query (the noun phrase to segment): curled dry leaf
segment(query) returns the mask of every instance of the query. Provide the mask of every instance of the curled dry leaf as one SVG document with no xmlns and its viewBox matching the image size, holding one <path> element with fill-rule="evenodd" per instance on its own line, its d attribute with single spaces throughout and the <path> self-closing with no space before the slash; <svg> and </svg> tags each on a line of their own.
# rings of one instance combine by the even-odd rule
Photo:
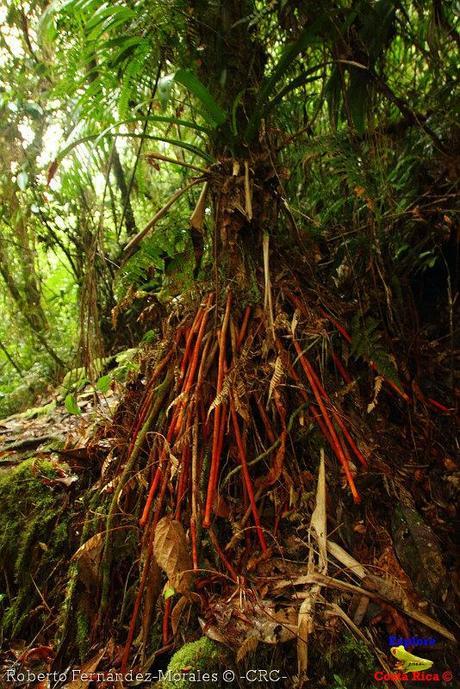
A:
<svg viewBox="0 0 460 689">
<path fill-rule="evenodd" d="M 253 631 L 263 643 L 272 644 L 284 643 L 297 637 L 297 610 L 292 606 L 279 608 L 273 601 L 265 600 L 260 602 L 255 606 L 253 616 L 249 619 L 253 626 Z"/>
<path fill-rule="evenodd" d="M 174 638 L 176 636 L 180 621 L 183 613 L 185 609 L 190 602 L 186 596 L 182 596 L 178 601 L 174 607 L 171 614 L 171 626 Z"/>
<path fill-rule="evenodd" d="M 105 534 L 103 531 L 91 537 L 88 541 L 81 545 L 72 557 L 72 561 L 78 562 L 78 569 L 79 577 L 88 589 L 93 587 L 99 581 L 99 569 Z"/>
<path fill-rule="evenodd" d="M 34 647 L 26 651 L 19 657 L 19 661 L 24 664 L 26 664 L 31 661 L 40 660 L 50 662 L 54 657 L 54 649 L 50 646 L 37 646 L 39 647 Z"/>
<path fill-rule="evenodd" d="M 185 532 L 180 522 L 169 517 L 164 517 L 159 521 L 155 531 L 154 546 L 154 556 L 160 567 L 167 575 L 171 585 L 177 592 L 184 594 L 188 593 L 192 585 L 193 577 L 192 569 L 193 565 L 190 553 L 187 544 Z"/>
<path fill-rule="evenodd" d="M 221 633 L 216 626 L 206 623 L 203 619 L 199 617 L 198 620 L 203 634 L 210 639 L 219 643 L 226 644 L 228 643 L 228 638 Z"/>
</svg>

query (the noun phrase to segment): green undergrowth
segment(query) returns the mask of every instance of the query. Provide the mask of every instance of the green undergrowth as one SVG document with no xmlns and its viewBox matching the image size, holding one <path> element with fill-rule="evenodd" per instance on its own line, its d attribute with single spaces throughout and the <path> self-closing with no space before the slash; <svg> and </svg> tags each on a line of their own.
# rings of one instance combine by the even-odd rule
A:
<svg viewBox="0 0 460 689">
<path fill-rule="evenodd" d="M 329 682 L 330 689 L 371 689 L 377 689 L 377 685 L 373 678 L 375 671 L 380 668 L 376 658 L 364 642 L 356 638 L 350 632 L 345 632 L 340 640 L 334 644 L 329 644 L 327 651 L 321 656 L 326 666 L 324 673 Z"/>
<path fill-rule="evenodd" d="M 138 365 L 135 358 L 138 351 L 136 347 L 121 351 L 114 355 L 93 361 L 93 370 L 99 377 L 96 383 L 96 389 L 99 389 L 98 384 L 101 381 L 110 383 L 113 379 L 119 382 L 124 382 L 129 374 L 134 371 L 138 371 Z M 85 367 L 80 367 L 68 371 L 64 377 L 59 389 L 60 393 L 64 395 L 70 392 L 77 392 L 83 389 L 86 385 L 90 384 L 90 375 Z"/>
<path fill-rule="evenodd" d="M 0 630 L 3 638 L 16 638 L 25 630 L 30 637 L 42 627 L 60 591 L 56 583 L 60 569 L 68 558 L 72 540 L 69 536 L 70 511 L 67 506 L 68 502 L 67 490 L 59 484 L 48 485 L 59 476 L 56 463 L 31 457 L 15 467 L 0 472 L 0 567 L 4 572 L 1 595 L 0 612 Z"/>
</svg>

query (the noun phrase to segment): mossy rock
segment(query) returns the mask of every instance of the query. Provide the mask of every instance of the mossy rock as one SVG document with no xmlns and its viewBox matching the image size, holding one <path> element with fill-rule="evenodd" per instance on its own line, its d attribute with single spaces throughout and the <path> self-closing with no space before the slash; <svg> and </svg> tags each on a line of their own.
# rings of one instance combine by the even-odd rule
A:
<svg viewBox="0 0 460 689">
<path fill-rule="evenodd" d="M 6 418 L 22 411 L 26 408 L 31 406 L 35 400 L 36 394 L 27 384 L 21 384 L 8 394 L 4 395 L 0 400 L 0 418 Z"/>
<path fill-rule="evenodd" d="M 56 408 L 56 402 L 54 400 L 44 405 L 28 408 L 27 410 L 19 414 L 17 418 L 32 419 L 39 418 L 39 417 L 51 415 Z"/>
<path fill-rule="evenodd" d="M 0 418 L 6 418 L 12 415 L 20 413 L 32 406 L 36 401 L 37 397 L 47 388 L 49 382 L 40 369 L 36 370 L 35 366 L 21 378 L 17 383 L 13 382 L 9 385 L 2 385 L 0 392 Z"/>
<path fill-rule="evenodd" d="M 225 667 L 226 653 L 222 646 L 204 636 L 196 641 L 187 643 L 178 650 L 172 657 L 165 673 L 166 677 L 154 685 L 151 689 L 191 689 L 199 684 L 200 687 L 216 687 L 216 681 L 199 681 L 197 677 L 218 672 L 219 668 Z"/>
<path fill-rule="evenodd" d="M 14 638 L 27 628 L 27 634 L 33 635 L 42 625 L 47 612 L 43 605 L 38 589 L 51 606 L 59 589 L 55 582 L 62 562 L 62 569 L 67 567 L 69 551 L 73 546 L 69 528 L 70 512 L 67 506 L 67 496 L 65 490 L 47 485 L 48 481 L 59 477 L 55 463 L 32 458 L 21 462 L 18 466 L 0 471 L 0 566 L 8 583 L 1 599 L 0 614 L 0 628 L 6 637 Z M 34 619 L 29 619 L 30 610 L 35 610 Z M 48 574 L 54 572 L 52 581 Z"/>
</svg>

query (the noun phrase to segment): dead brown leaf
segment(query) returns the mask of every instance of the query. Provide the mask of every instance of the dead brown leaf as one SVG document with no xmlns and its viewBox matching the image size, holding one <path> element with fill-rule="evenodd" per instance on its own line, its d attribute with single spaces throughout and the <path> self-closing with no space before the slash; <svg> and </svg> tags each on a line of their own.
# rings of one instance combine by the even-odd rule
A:
<svg viewBox="0 0 460 689">
<path fill-rule="evenodd" d="M 71 559 L 78 563 L 78 569 L 79 577 L 87 588 L 91 588 L 99 581 L 99 569 L 101 557 L 105 536 L 104 531 L 96 534 L 78 548 Z"/>
<path fill-rule="evenodd" d="M 185 532 L 181 523 L 169 517 L 164 517 L 159 521 L 155 531 L 154 546 L 154 556 L 160 567 L 167 575 L 171 585 L 176 591 L 184 594 L 190 591 L 193 580 L 193 565 L 186 538 Z"/>
<path fill-rule="evenodd" d="M 171 626 L 174 638 L 176 636 L 180 621 L 183 613 L 185 609 L 190 602 L 188 598 L 183 595 L 178 601 L 174 607 L 171 613 Z"/>
</svg>

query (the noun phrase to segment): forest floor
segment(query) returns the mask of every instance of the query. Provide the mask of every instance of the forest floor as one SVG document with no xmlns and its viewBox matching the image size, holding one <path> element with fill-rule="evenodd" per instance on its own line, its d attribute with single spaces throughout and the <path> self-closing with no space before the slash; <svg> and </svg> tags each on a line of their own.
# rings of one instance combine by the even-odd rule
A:
<svg viewBox="0 0 460 689">
<path fill-rule="evenodd" d="M 94 426 L 104 413 L 110 413 L 117 400 L 113 393 L 100 404 L 99 400 L 95 398 L 94 392 L 89 391 L 79 396 L 79 407 L 82 414 L 76 415 L 68 412 L 63 403 L 64 397 L 58 395 L 41 405 L 0 420 L 0 465 L 9 466 L 37 452 L 44 451 L 56 451 L 68 447 L 73 447 L 85 442 Z"/>
<path fill-rule="evenodd" d="M 389 413 L 395 400 L 381 401 L 383 414 L 373 422 L 364 442 L 372 449 L 376 436 L 386 448 L 385 456 L 375 455 L 371 469 L 359 484 L 365 507 L 362 512 L 343 499 L 344 481 L 322 458 L 315 473 L 303 472 L 303 494 L 299 497 L 292 491 L 293 504 L 287 510 L 276 537 L 283 548 L 270 550 L 269 557 L 252 557 L 247 564 L 248 581 L 215 589 L 201 623 L 201 632 L 226 650 L 231 645 L 234 660 L 251 669 L 260 660 L 272 667 L 283 667 L 284 646 L 294 667 L 298 661 L 311 663 L 328 664 L 336 685 L 320 680 L 310 687 L 347 688 L 386 686 L 379 679 L 376 685 L 362 679 L 360 687 L 347 683 L 354 677 L 400 674 L 408 661 L 403 656 L 396 671 L 391 648 L 405 646 L 407 651 L 432 660 L 440 678 L 434 686 L 455 686 L 450 679 L 457 670 L 455 643 L 455 596 L 460 589 L 453 548 L 455 537 L 450 519 L 456 515 L 452 499 L 460 485 L 460 469 L 456 460 L 433 447 L 431 462 L 421 462 L 410 449 L 411 442 L 421 445 L 427 418 L 414 419 L 410 439 L 400 418 Z M 74 504 L 102 485 L 94 480 L 94 471 L 99 472 L 103 456 L 118 444 L 112 418 L 124 395 L 124 386 L 116 381 L 101 393 L 88 384 L 68 400 L 60 389 L 43 400 L 41 405 L 0 421 L 0 480 L 31 461 L 31 473 L 59 503 Z M 58 649 L 53 648 L 54 621 L 29 640 L 26 626 L 19 635 L 4 636 L 0 665 L 4 673 L 14 665 L 50 673 Z M 90 671 L 118 668 L 123 647 L 114 639 L 102 642 L 93 639 L 86 656 L 91 659 L 79 666 Z M 40 583 L 40 594 L 52 620 L 59 614 L 52 602 L 53 592 L 65 586 L 66 567 L 61 568 L 62 581 Z M 190 602 L 182 598 L 172 624 L 183 643 L 198 636 L 194 624 L 178 626 Z M 5 685 L 48 689 L 52 683 L 26 682 Z M 313 628 L 320 647 L 329 651 L 319 654 L 316 642 L 308 649 L 308 637 Z M 305 641 L 299 644 L 297 633 L 303 617 Z M 67 689 L 82 689 L 89 684 L 66 682 Z M 314 608 L 322 610 L 314 624 L 310 618 Z M 43 461 L 54 467 L 51 477 L 43 467 Z M 396 675 L 392 683 L 400 689 L 405 685 Z M 100 459 L 90 468 L 87 461 L 93 456 Z M 215 662 L 213 646 L 206 662 Z M 424 678 L 410 686 L 428 686 Z M 347 654 L 349 666 L 343 668 L 343 653 Z M 317 566 L 306 565 L 319 554 Z M 142 668 L 147 669 L 153 658 L 146 658 Z M 441 416 L 441 422 L 450 425 L 450 419 Z M 65 562 L 76 553 L 66 552 Z M 165 657 L 172 658 L 169 647 Z"/>
</svg>

